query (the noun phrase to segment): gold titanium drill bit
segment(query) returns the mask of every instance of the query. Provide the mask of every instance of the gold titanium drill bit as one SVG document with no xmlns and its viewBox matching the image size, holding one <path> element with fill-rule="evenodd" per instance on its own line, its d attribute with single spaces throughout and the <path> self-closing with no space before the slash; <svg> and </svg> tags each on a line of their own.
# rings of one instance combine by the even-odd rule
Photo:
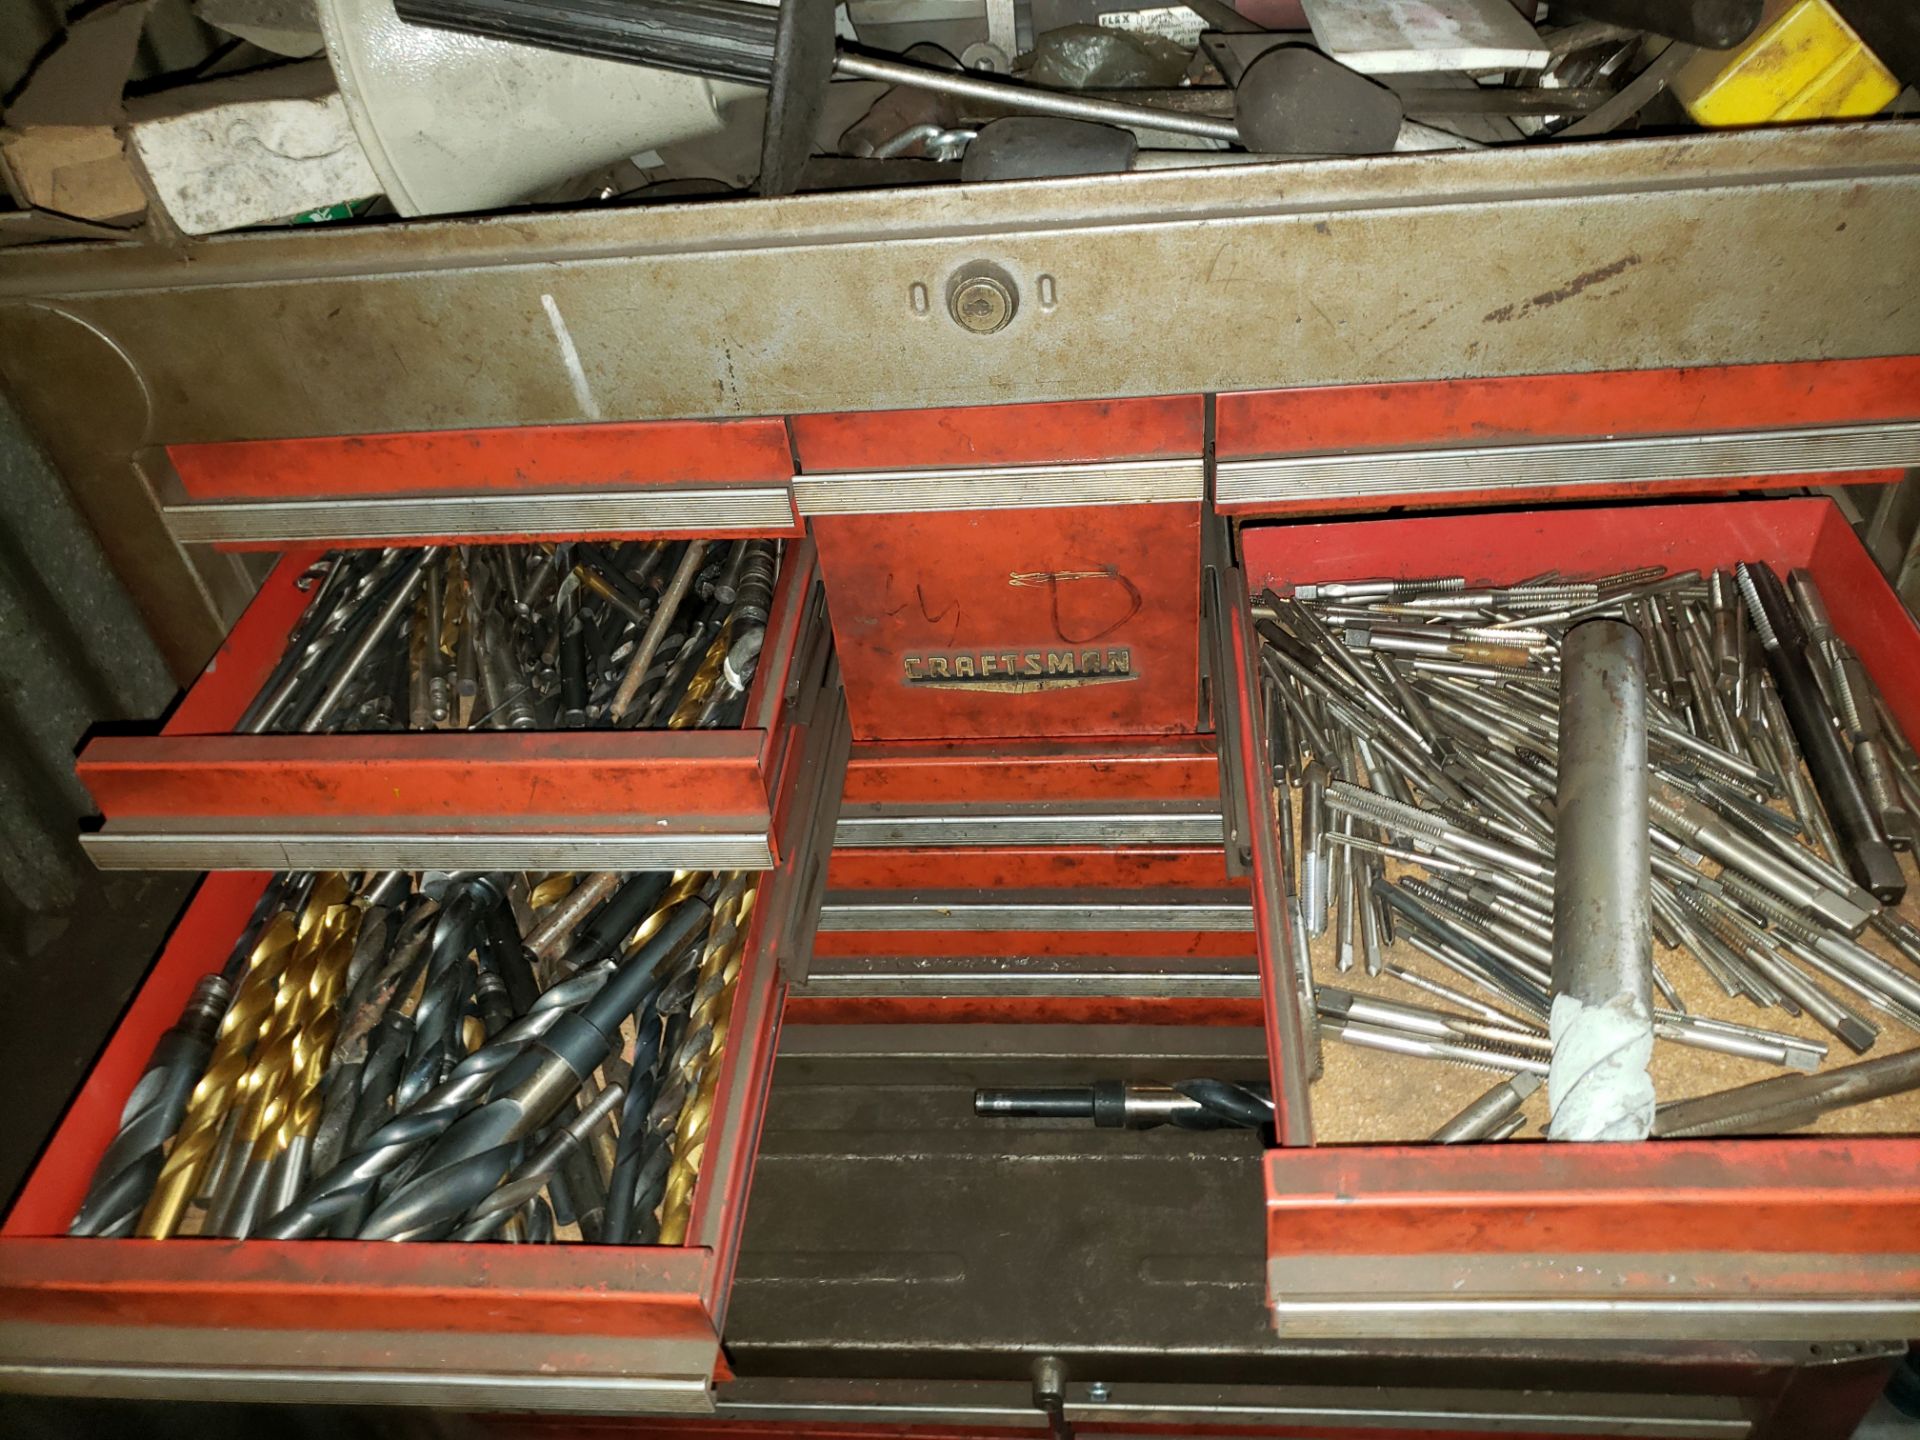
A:
<svg viewBox="0 0 1920 1440">
<path fill-rule="evenodd" d="M 363 911 L 357 906 L 343 908 L 345 917 L 315 967 L 313 984 L 304 999 L 305 1007 L 295 1045 L 295 1065 L 288 1078 L 286 1100 L 273 1139 L 272 1164 L 266 1206 L 260 1213 L 271 1215 L 291 1203 L 305 1179 L 313 1139 L 323 1108 L 322 1086 L 331 1058 L 340 1018 L 339 1007 Z"/>
<path fill-rule="evenodd" d="M 209 1216 L 210 1227 L 243 1239 L 260 1209 L 272 1165 L 293 1135 L 291 1114 L 305 1074 L 316 1063 L 311 1051 L 322 1043 L 329 1048 L 336 1019 L 334 1011 L 353 952 L 361 910 L 352 904 L 332 904 L 298 944 L 257 1042 L 245 1085 L 246 1103 L 239 1129 L 245 1149 L 239 1182 L 223 1214 Z M 324 1070 L 324 1050 L 316 1064 Z"/>
<path fill-rule="evenodd" d="M 271 1010 L 275 994 L 298 939 L 298 925 L 293 914 L 283 911 L 268 922 L 254 948 L 216 1038 L 214 1052 L 191 1097 L 189 1107 L 135 1230 L 141 1238 L 165 1239 L 175 1234 L 213 1154 L 239 1081 L 246 1072 L 248 1054 Z M 336 881 L 344 892 L 344 878 L 330 875 L 314 885 L 316 894 Z"/>
<path fill-rule="evenodd" d="M 698 965 L 686 1032 L 690 1044 L 675 1056 L 669 1074 L 683 1078 L 688 1098 L 676 1122 L 671 1163 L 659 1209 L 659 1244 L 683 1244 L 690 1217 L 693 1191 L 702 1160 L 720 1068 L 716 1061 L 724 1047 L 758 880 L 747 872 L 734 872 L 723 885 Z"/>
<path fill-rule="evenodd" d="M 667 729 L 674 730 L 693 728 L 721 679 L 723 666 L 733 633 L 733 623 L 729 618 L 715 635 L 690 681 L 686 691 L 667 722 Z"/>
</svg>

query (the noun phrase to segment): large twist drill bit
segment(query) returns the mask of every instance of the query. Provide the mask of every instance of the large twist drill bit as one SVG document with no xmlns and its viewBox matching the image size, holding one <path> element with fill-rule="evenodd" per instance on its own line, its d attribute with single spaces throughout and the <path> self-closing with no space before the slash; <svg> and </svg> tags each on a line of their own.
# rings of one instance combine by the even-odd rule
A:
<svg viewBox="0 0 1920 1440">
<path fill-rule="evenodd" d="M 102 1158 L 88 1192 L 68 1231 L 71 1236 L 130 1236 L 164 1163 L 165 1147 L 181 1123 L 196 1084 L 212 1054 L 219 1025 L 232 991 L 227 981 L 218 974 L 201 977 L 178 1021 L 161 1037 L 124 1108 L 119 1129 Z"/>
<path fill-rule="evenodd" d="M 239 1130 L 248 1149 L 233 1198 L 215 1229 L 243 1239 L 260 1211 L 273 1170 L 303 1125 L 318 1119 L 316 1093 L 337 1022 L 336 1004 L 353 952 L 360 912 L 356 906 L 334 905 L 297 946 L 255 1050 L 245 1087 L 248 1095 Z"/>
<path fill-rule="evenodd" d="M 470 957 L 476 945 L 481 912 L 501 894 L 481 877 L 470 877 L 447 893 L 431 939 L 423 995 L 413 1015 L 413 1035 L 406 1068 L 396 1093 L 395 1108 L 404 1110 L 438 1084 L 460 1055 L 460 1020 L 473 991 L 476 976 Z"/>
<path fill-rule="evenodd" d="M 693 1188 L 700 1170 L 720 1068 L 716 1060 L 724 1048 L 757 884 L 757 878 L 737 871 L 724 885 L 713 909 L 714 919 L 697 973 L 695 994 L 689 1010 L 689 1037 L 696 1040 L 702 1030 L 708 1032 L 707 1044 L 676 1056 L 672 1072 L 686 1084 L 688 1098 L 674 1129 L 673 1156 L 660 1206 L 660 1244 L 682 1244 L 690 1217 Z"/>
<path fill-rule="evenodd" d="M 324 1108 L 314 1133 L 311 1160 L 313 1174 L 322 1175 L 337 1161 L 349 1140 L 370 1055 L 383 1018 L 409 994 L 425 963 L 430 924 L 438 906 L 422 895 L 416 898 L 396 921 L 382 927 L 383 957 L 362 972 L 343 1004 L 341 1021 L 329 1062 Z M 371 913 L 362 922 L 361 947 L 367 943 Z"/>
<path fill-rule="evenodd" d="M 683 969 L 647 995 L 645 1002 L 636 1010 L 634 1022 L 635 1040 L 629 1071 L 626 1102 L 621 1116 L 615 1158 L 608 1187 L 608 1200 L 600 1238 L 602 1244 L 624 1244 L 631 1236 L 649 1114 L 658 1091 L 667 1020 L 691 998 L 695 970 Z"/>
<path fill-rule="evenodd" d="M 271 1008 L 278 985 L 297 940 L 297 921 L 283 910 L 267 924 L 252 951 L 216 1037 L 212 1058 L 196 1083 L 178 1132 L 135 1229 L 142 1238 L 166 1238 L 175 1233 L 212 1159 L 237 1086 L 246 1071 L 248 1055 Z"/>
<path fill-rule="evenodd" d="M 463 1242 L 481 1241 L 491 1238 L 513 1215 L 538 1197 L 567 1155 L 585 1144 L 588 1138 L 622 1102 L 626 1092 L 621 1084 L 613 1083 L 600 1090 L 571 1121 L 553 1132 L 544 1144 L 513 1170 L 511 1177 L 474 1207 L 452 1239 Z"/>
<path fill-rule="evenodd" d="M 539 1037 L 555 1026 L 572 1006 L 583 1004 L 604 988 L 611 970 L 594 968 L 549 989 L 531 1010 L 481 1049 L 463 1058 L 446 1080 L 404 1112 L 385 1120 L 327 1174 L 310 1185 L 302 1196 L 256 1231 L 263 1238 L 293 1239 L 310 1237 L 335 1221 L 358 1210 L 385 1177 L 413 1159 L 484 1095 L 495 1079 Z"/>
<path fill-rule="evenodd" d="M 440 1238 L 508 1175 L 518 1143 L 535 1132 L 576 1093 L 613 1048 L 623 1022 L 656 979 L 656 971 L 693 939 L 712 913 L 704 902 L 689 898 L 650 940 L 619 965 L 598 995 L 576 1012 L 564 1012 L 550 1030 L 515 1059 L 496 1081 L 493 1098 L 449 1127 L 423 1158 L 414 1177 L 382 1201 L 359 1234 L 367 1239 Z"/>
</svg>

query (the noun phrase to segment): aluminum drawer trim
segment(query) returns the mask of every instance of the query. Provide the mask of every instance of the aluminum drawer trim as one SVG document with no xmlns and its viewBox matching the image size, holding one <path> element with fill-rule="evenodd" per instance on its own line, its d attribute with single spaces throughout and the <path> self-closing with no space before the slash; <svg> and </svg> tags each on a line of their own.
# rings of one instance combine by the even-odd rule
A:
<svg viewBox="0 0 1920 1440">
<path fill-rule="evenodd" d="M 1217 805 L 1204 803 L 1120 808 L 1047 804 L 1027 808 L 971 809 L 950 806 L 924 809 L 890 806 L 843 807 L 833 841 L 838 848 L 883 848 L 917 846 L 1046 846 L 1152 844 L 1186 844 L 1216 846 L 1222 843 L 1222 821 Z"/>
<path fill-rule="evenodd" d="M 181 542 L 288 542 L 347 540 L 416 540 L 450 536 L 514 536 L 635 531 L 656 532 L 699 532 L 745 530 L 793 531 L 795 520 L 790 494 L 784 485 L 730 487 L 694 487 L 608 492 L 462 494 L 180 503 L 163 507 L 168 529 Z"/>
<path fill-rule="evenodd" d="M 929 892 L 876 898 L 850 893 L 829 893 L 820 913 L 819 931 L 841 933 L 917 931 L 996 932 L 1251 932 L 1253 924 L 1251 905 L 1245 892 L 1140 893 L 1136 899 L 1117 901 L 1102 893 L 1030 892 L 1023 897 L 998 896 L 982 900 L 977 890 L 951 892 Z"/>
<path fill-rule="evenodd" d="M 1204 461 L 1198 456 L 1172 459 L 1051 465 L 829 473 L 796 476 L 793 485 L 795 505 L 802 516 L 880 514 L 1101 504 L 1197 502 L 1205 497 Z"/>
<path fill-rule="evenodd" d="M 1920 421 L 1718 434 L 1638 437 L 1513 445 L 1290 456 L 1220 461 L 1215 492 L 1221 506 L 1244 506 L 1306 499 L 1380 497 L 1400 494 L 1527 487 L 1601 485 L 1635 481 L 1736 478 L 1756 475 L 1880 469 L 1920 464 Z"/>
<path fill-rule="evenodd" d="M 0 1384 L 11 1391 L 58 1396 L 102 1396 L 135 1399 L 285 1403 L 292 1395 L 301 1403 L 437 1406 L 481 1410 L 575 1413 L 584 1410 L 630 1411 L 648 1414 L 709 1414 L 713 1409 L 711 1388 L 703 1381 L 579 1375 L 518 1375 L 450 1370 L 425 1373 L 370 1368 L 320 1371 L 291 1368 L 117 1364 L 47 1364 L 0 1363 Z"/>
<path fill-rule="evenodd" d="M 884 999 L 969 997 L 1038 999 L 1065 998 L 1086 1001 L 1145 998 L 1253 1000 L 1260 994 L 1257 969 L 1249 959 L 1230 957 L 1133 958 L 1026 956 L 1012 969 L 1005 958 L 832 956 L 815 958 L 805 983 L 791 992 L 796 999 Z"/>
<path fill-rule="evenodd" d="M 702 834 L 598 835 L 535 832 L 482 834 L 417 831 L 339 833 L 250 830 L 242 828 L 197 830 L 142 829 L 111 825 L 80 838 L 83 847 L 99 869 L 177 870 L 428 869 L 504 868 L 606 870 L 726 869 L 767 870 L 774 860 L 766 833 L 757 831 Z"/>
</svg>

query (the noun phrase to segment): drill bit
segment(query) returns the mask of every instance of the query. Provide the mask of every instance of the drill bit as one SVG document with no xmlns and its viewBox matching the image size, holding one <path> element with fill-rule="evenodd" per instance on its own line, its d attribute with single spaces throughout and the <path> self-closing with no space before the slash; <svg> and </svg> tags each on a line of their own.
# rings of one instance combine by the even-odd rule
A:
<svg viewBox="0 0 1920 1440">
<path fill-rule="evenodd" d="M 976 1089 L 973 1113 L 982 1118 L 1035 1119 L 1091 1119 L 1098 1128 L 1146 1129 L 1166 1125 L 1192 1130 L 1265 1127 L 1272 1124 L 1273 1108 L 1267 1086 L 1200 1077 L 1161 1087 L 1117 1081 L 1101 1081 L 1089 1086 Z"/>
<path fill-rule="evenodd" d="M 579 1150 L 622 1102 L 626 1093 L 622 1085 L 613 1082 L 598 1091 L 567 1124 L 555 1130 L 542 1146 L 514 1168 L 508 1179 L 473 1207 L 451 1238 L 458 1243 L 489 1240 L 513 1214 L 538 1197 L 569 1154 Z M 602 1243 L 619 1243 L 603 1233 Z"/>
<path fill-rule="evenodd" d="M 1827 714 L 1815 675 L 1806 655 L 1806 640 L 1770 566 L 1743 563 L 1735 570 L 1748 612 L 1818 794 L 1840 840 L 1842 854 L 1838 856 L 1863 887 L 1885 904 L 1897 904 L 1905 893 L 1904 876 Z"/>
<path fill-rule="evenodd" d="M 99 1163 L 86 1196 L 68 1231 L 71 1236 L 130 1236 L 163 1165 L 165 1147 L 183 1120 L 195 1085 L 210 1058 L 221 1019 L 232 993 L 228 982 L 218 974 L 201 977 L 179 1019 L 160 1039 L 123 1110 L 118 1130 Z"/>
<path fill-rule="evenodd" d="M 657 982 L 657 970 L 693 939 L 712 913 L 702 901 L 692 899 L 682 902 L 656 934 L 617 966 L 601 991 L 578 1011 L 564 1011 L 552 1029 L 516 1056 L 494 1081 L 492 1097 L 451 1124 L 430 1146 L 412 1177 L 381 1199 L 359 1233 L 365 1239 L 440 1238 L 510 1173 L 516 1144 L 539 1129 L 582 1085 L 613 1048 L 621 1022 L 634 1010 L 644 990 Z"/>
<path fill-rule="evenodd" d="M 273 1239 L 307 1238 L 344 1217 L 357 1213 L 385 1178 L 413 1160 L 484 1096 L 500 1075 L 573 1010 L 596 997 L 608 982 L 612 967 L 595 967 L 543 991 L 535 1007 L 482 1047 L 462 1059 L 442 1083 L 403 1112 L 390 1116 L 347 1153 L 326 1177 L 312 1181 L 300 1197 L 255 1232 Z"/>
<path fill-rule="evenodd" d="M 244 1239 L 266 1194 L 271 1169 L 292 1141 L 318 1117 L 313 1097 L 322 1075 L 337 1020 L 336 1002 L 353 949 L 360 914 L 356 906 L 331 904 L 298 940 L 257 1041 L 239 1089 L 243 1100 L 237 1132 L 243 1157 L 232 1198 L 220 1216 L 208 1216 L 212 1231 Z"/>
<path fill-rule="evenodd" d="M 142 1238 L 164 1239 L 176 1232 L 211 1160 L 236 1089 L 247 1070 L 247 1057 L 272 1006 L 276 990 L 299 936 L 296 918 L 282 911 L 264 927 L 219 1027 L 210 1061 L 195 1085 L 183 1118 L 135 1229 Z"/>
<path fill-rule="evenodd" d="M 673 1156 L 659 1210 L 659 1237 L 662 1244 L 682 1244 L 690 1216 L 693 1189 L 702 1160 L 720 1068 L 716 1061 L 724 1046 L 758 883 L 757 876 L 737 871 L 725 880 L 712 908 L 712 923 L 697 967 L 695 991 L 689 1008 L 688 1035 L 670 1062 L 668 1072 L 686 1090 L 687 1101 L 677 1120 L 672 1143 Z"/>
<path fill-rule="evenodd" d="M 383 1019 L 408 996 L 424 971 L 431 923 L 439 907 L 425 896 L 416 896 L 395 924 L 382 925 L 382 957 L 361 975 L 344 1002 L 341 1024 L 332 1049 L 325 1085 L 325 1103 L 314 1133 L 311 1157 L 312 1173 L 323 1176 L 336 1162 L 349 1141 L 370 1056 Z M 372 913 L 362 919 L 360 944 L 367 943 Z"/>
</svg>

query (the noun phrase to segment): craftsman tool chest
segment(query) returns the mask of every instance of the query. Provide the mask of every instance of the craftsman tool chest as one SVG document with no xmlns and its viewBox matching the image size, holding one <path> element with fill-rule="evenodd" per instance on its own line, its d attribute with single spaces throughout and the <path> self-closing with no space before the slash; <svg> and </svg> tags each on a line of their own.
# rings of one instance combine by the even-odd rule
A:
<svg viewBox="0 0 1920 1440">
<path fill-rule="evenodd" d="M 1485 245 L 1485 154 L 1414 202 L 1392 157 L 1216 211 L 1221 177 L 1140 180 L 1119 200 L 983 192 L 965 217 L 909 215 L 896 195 L 847 202 L 904 228 L 872 247 L 823 196 L 781 202 L 794 307 L 811 366 L 649 312 L 657 373 L 582 402 L 562 370 L 429 403 L 366 344 L 366 375 L 291 423 L 223 358 L 196 389 L 170 345 L 184 307 L 209 328 L 257 321 L 240 237 L 196 301 L 163 306 L 149 273 L 123 295 L 95 275 L 26 276 L 59 304 L 0 307 L 67 370 L 115 348 L 153 397 L 136 437 L 143 525 L 246 598 L 212 661 L 155 734 L 96 737 L 78 761 L 102 820 L 85 841 L 100 865 L 209 871 L 0 1229 L 0 1372 L 21 1389 L 434 1404 L 485 1412 L 725 1410 L 730 1294 L 754 1213 L 754 1168 L 783 1053 L 805 1062 L 831 1027 L 872 1026 L 873 1046 L 922 1032 L 952 1073 L 1020 1027 L 1120 1026 L 1188 1062 L 1211 1055 L 1275 1106 L 1264 1166 L 1264 1317 L 1284 1341 L 1894 1340 L 1920 1327 L 1920 1140 L 1906 1133 L 1575 1144 L 1414 1144 L 1495 1077 L 1436 1065 L 1395 1091 L 1329 1038 L 1320 1081 L 1310 1071 L 1275 815 L 1274 693 L 1261 668 L 1263 611 L 1304 584 L 1450 575 L 1468 587 L 1758 563 L 1806 572 L 1906 730 L 1920 733 L 1920 632 L 1836 505 L 1813 489 L 1892 483 L 1920 460 L 1920 339 L 1835 283 L 1813 297 L 1864 335 L 1833 359 L 1804 295 L 1750 331 L 1719 320 L 1686 333 L 1611 303 L 1611 287 L 1699 285 L 1769 204 L 1818 206 L 1849 185 L 1885 227 L 1903 223 L 1876 186 L 1913 168 L 1899 135 L 1848 153 L 1799 135 L 1780 154 L 1688 141 L 1641 167 L 1611 223 L 1585 225 L 1616 162 L 1579 154 L 1518 188 L 1579 215 L 1557 228 L 1517 201 L 1502 276 L 1431 285 L 1419 260 L 1465 204 Z M 204 976 L 248 951 L 279 873 L 393 871 L 425 877 L 670 872 L 704 905 L 727 875 L 751 892 L 683 1242 L 628 1245 L 69 1235 L 147 1066 Z M 756 670 L 739 687 L 737 725 L 250 730 L 340 555 L 395 551 L 395 567 L 511 544 L 534 571 L 595 547 L 617 568 L 661 545 L 663 576 L 699 544 L 766 543 L 779 559 Z M 584 217 L 537 217 L 527 232 L 587 256 L 531 266 L 525 236 L 451 225 L 447 263 L 377 257 L 363 236 L 321 237 L 301 282 L 317 292 L 417 280 L 433 291 L 432 363 L 491 344 L 462 265 L 488 265 L 525 315 L 569 282 L 569 314 L 614 315 L 618 267 L 668 265 Z M 1031 300 L 1003 334 L 948 340 L 923 292 L 979 252 L 992 254 Z M 674 221 L 706 295 L 774 293 L 765 224 L 710 242 L 692 206 Z M 1315 243 L 1405 277 L 1392 317 L 1367 320 L 1307 256 Z M 1105 265 L 1099 245 L 1179 209 L 1206 236 L 1138 271 Z M 1691 184 L 1700 229 L 1623 250 L 1622 226 Z M 1175 299 L 1106 328 L 1073 307 L 1116 292 Z M 1196 1294 L 1229 1281 L 1172 1262 L 1152 1279 Z M 1427 327 L 1461 306 L 1473 340 L 1440 348 Z M 1579 305 L 1595 306 L 1605 368 L 1577 346 Z M 1793 252 L 1794 275 L 1817 287 L 1827 263 Z"/>
</svg>

